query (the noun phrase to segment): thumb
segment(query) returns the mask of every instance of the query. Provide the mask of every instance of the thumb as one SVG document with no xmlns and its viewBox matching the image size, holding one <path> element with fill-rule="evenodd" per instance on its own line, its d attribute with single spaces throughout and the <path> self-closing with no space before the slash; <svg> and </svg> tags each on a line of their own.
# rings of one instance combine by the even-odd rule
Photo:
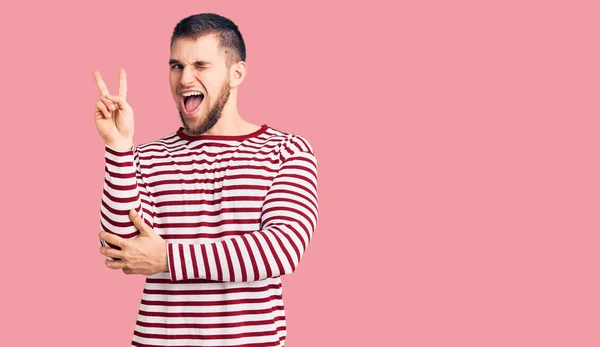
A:
<svg viewBox="0 0 600 347">
<path fill-rule="evenodd" d="M 148 232 L 149 227 L 137 212 L 135 209 L 130 209 L 129 214 L 131 219 L 133 223 L 136 227 L 139 230 L 140 234 L 147 235 L 149 234 L 149 230 Z"/>
</svg>

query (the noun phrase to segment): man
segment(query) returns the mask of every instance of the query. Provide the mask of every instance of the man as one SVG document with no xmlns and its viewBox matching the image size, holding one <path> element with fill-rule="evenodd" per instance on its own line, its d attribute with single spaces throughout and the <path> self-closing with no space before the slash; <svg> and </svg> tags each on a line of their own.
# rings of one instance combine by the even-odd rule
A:
<svg viewBox="0 0 600 347">
<path fill-rule="evenodd" d="M 121 69 L 118 95 L 110 94 L 100 74 L 93 72 L 101 95 L 94 114 L 97 130 L 105 142 L 105 181 L 101 207 L 101 254 L 107 256 L 106 265 L 112 269 L 120 269 L 127 274 L 143 274 L 147 276 L 131 346 L 283 346 L 287 334 L 280 276 L 295 271 L 313 235 L 317 219 L 317 162 L 312 148 L 305 138 L 245 121 L 237 111 L 237 91 L 246 74 L 246 56 L 244 42 L 236 25 L 228 19 L 214 14 L 200 14 L 185 18 L 175 26 L 171 41 L 169 68 L 171 89 L 183 126 L 161 139 L 138 146 L 133 145 L 133 112 L 126 100 L 127 86 L 125 71 Z"/>
</svg>

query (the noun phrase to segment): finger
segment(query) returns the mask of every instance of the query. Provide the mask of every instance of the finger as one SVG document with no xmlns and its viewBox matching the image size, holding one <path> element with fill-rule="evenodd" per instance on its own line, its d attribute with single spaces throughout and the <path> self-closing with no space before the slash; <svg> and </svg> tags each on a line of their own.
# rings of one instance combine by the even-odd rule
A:
<svg viewBox="0 0 600 347">
<path fill-rule="evenodd" d="M 126 268 L 124 268 L 122 269 L 123 273 L 127 274 L 127 275 L 135 273 L 130 269 Z"/>
<path fill-rule="evenodd" d="M 116 104 L 119 109 L 122 110 L 129 108 L 129 105 L 124 97 L 119 95 L 108 95 L 107 98 L 109 100 Z"/>
<path fill-rule="evenodd" d="M 135 209 L 132 209 L 128 212 L 130 212 L 130 218 L 140 233 L 147 233 L 147 229 L 148 227 L 139 214 Z"/>
<path fill-rule="evenodd" d="M 103 95 L 101 98 L 101 100 L 106 106 L 109 111 L 115 111 L 117 107 L 113 101 L 110 95 L 106 94 L 108 95 Z"/>
<path fill-rule="evenodd" d="M 114 259 L 116 258 L 123 259 L 124 257 L 123 251 L 121 250 L 114 249 L 109 247 L 102 246 L 100 249 L 100 252 L 101 254 Z"/>
<path fill-rule="evenodd" d="M 116 246 L 122 249 L 124 245 L 126 240 L 116 235 L 103 231 L 102 230 L 99 234 L 100 238 L 101 239 Z"/>
<path fill-rule="evenodd" d="M 110 118 L 111 115 L 105 104 L 100 100 L 96 103 L 97 111 L 100 111 L 105 117 Z"/>
<path fill-rule="evenodd" d="M 118 95 L 123 96 L 123 98 L 126 98 L 127 94 L 127 82 L 125 69 L 121 68 L 120 70 L 119 85 L 119 90 Z"/>
<path fill-rule="evenodd" d="M 118 260 L 111 260 L 107 259 L 105 260 L 105 264 L 108 268 L 115 269 L 121 269 L 125 268 L 125 262 L 121 260 L 117 261 Z"/>
<path fill-rule="evenodd" d="M 108 89 L 104 81 L 99 72 L 94 70 L 93 73 L 96 83 L 99 89 L 101 95 L 105 95 L 110 94 Z"/>
</svg>

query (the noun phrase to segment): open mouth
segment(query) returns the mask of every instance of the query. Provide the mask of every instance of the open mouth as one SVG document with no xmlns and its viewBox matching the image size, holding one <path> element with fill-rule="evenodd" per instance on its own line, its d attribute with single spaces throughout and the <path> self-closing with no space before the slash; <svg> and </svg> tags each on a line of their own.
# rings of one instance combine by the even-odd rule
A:
<svg viewBox="0 0 600 347">
<path fill-rule="evenodd" d="M 183 109 L 186 115 L 192 115 L 196 113 L 200 106 L 205 96 L 200 92 L 188 92 L 182 94 Z"/>
</svg>

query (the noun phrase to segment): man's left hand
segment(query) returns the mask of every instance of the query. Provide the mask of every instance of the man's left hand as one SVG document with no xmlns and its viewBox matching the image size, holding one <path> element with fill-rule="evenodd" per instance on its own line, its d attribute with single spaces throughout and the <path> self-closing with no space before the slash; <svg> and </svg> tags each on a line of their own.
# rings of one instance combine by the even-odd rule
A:
<svg viewBox="0 0 600 347">
<path fill-rule="evenodd" d="M 152 275 L 161 272 L 168 272 L 167 253 L 167 245 L 166 241 L 144 222 L 136 211 L 132 209 L 129 214 L 131 220 L 139 231 L 139 235 L 134 239 L 128 239 L 122 238 L 114 234 L 103 231 L 99 234 L 100 238 L 111 244 L 118 246 L 121 250 L 103 246 L 100 249 L 100 253 L 111 258 L 120 258 L 120 260 L 114 260 L 106 259 L 105 263 L 108 268 L 115 269 L 121 269 L 126 274 L 135 274 Z"/>
</svg>

